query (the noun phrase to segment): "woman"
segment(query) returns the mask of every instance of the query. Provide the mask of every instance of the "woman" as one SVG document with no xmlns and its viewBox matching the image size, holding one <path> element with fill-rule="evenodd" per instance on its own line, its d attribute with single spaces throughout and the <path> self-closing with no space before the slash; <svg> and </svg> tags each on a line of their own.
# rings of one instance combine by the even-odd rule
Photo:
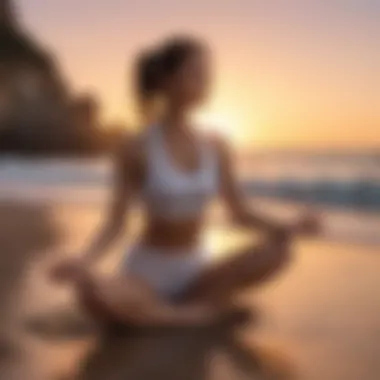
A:
<svg viewBox="0 0 380 380">
<path fill-rule="evenodd" d="M 284 226 L 248 210 L 238 191 L 232 170 L 231 157 L 227 146 L 221 139 L 202 137 L 191 124 L 191 113 L 206 100 L 210 84 L 210 52 L 201 42 L 192 39 L 176 38 L 168 41 L 158 48 L 141 55 L 137 65 L 137 92 L 145 113 L 157 121 L 146 127 L 140 136 L 131 141 L 125 142 L 116 159 L 116 175 L 113 200 L 107 220 L 96 239 L 79 259 L 59 264 L 54 273 L 58 279 L 73 279 L 80 300 L 85 309 L 97 318 L 120 323 L 146 325 L 201 324 L 213 321 L 236 292 L 248 286 L 256 285 L 278 273 L 289 262 L 289 245 L 292 236 L 299 233 L 312 232 L 314 224 L 312 219 L 305 218 L 294 226 Z M 209 266 L 207 255 L 199 244 L 199 239 L 207 204 L 217 193 L 221 196 L 234 221 L 245 228 L 262 230 L 267 240 L 260 246 L 250 247 L 235 253 L 225 262 Z M 96 277 L 89 268 L 106 250 L 110 244 L 124 228 L 125 214 L 135 199 L 140 199 L 145 209 L 146 226 L 138 244 L 125 255 L 120 275 L 106 279 Z M 160 114 L 156 108 L 159 99 L 161 108 Z"/>
</svg>

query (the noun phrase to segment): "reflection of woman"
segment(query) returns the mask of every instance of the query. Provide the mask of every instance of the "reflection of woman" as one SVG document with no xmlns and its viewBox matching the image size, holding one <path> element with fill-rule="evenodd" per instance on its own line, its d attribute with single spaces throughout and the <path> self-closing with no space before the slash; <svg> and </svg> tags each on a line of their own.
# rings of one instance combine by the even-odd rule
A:
<svg viewBox="0 0 380 380">
<path fill-rule="evenodd" d="M 165 108 L 158 122 L 146 128 L 142 134 L 132 142 L 125 143 L 116 160 L 115 193 L 107 222 L 95 241 L 79 260 L 63 263 L 56 268 L 55 275 L 61 278 L 69 276 L 75 280 L 79 296 L 83 304 L 94 316 L 107 318 L 119 322 L 143 324 L 188 324 L 208 322 L 219 314 L 220 308 L 237 291 L 246 286 L 256 284 L 279 272 L 289 260 L 289 237 L 295 233 L 305 231 L 313 227 L 312 220 L 304 220 L 296 226 L 290 227 L 282 226 L 248 211 L 238 192 L 231 168 L 231 160 L 226 144 L 221 140 L 201 137 L 190 124 L 189 117 L 194 109 L 205 101 L 210 79 L 209 50 L 198 41 L 185 38 L 177 38 L 167 42 L 157 49 L 142 55 L 137 66 L 138 95 L 145 110 L 159 97 Z M 235 221 L 244 227 L 260 229 L 267 234 L 266 244 L 255 248 L 248 248 L 234 254 L 227 262 L 208 266 L 207 255 L 198 244 L 205 209 L 210 200 L 216 193 L 220 194 Z M 112 241 L 122 230 L 125 214 L 135 198 L 139 198 L 145 207 L 146 227 L 138 243 L 125 257 L 120 275 L 109 279 L 101 279 L 94 276 L 87 268 L 102 254 Z"/>
</svg>

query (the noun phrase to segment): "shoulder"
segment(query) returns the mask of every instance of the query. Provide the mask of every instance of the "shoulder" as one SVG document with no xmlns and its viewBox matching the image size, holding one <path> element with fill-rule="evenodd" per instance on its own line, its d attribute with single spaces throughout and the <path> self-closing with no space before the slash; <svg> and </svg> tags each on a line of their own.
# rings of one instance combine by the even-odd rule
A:
<svg viewBox="0 0 380 380">
<path fill-rule="evenodd" d="M 228 141 L 222 134 L 215 132 L 208 132 L 204 134 L 204 138 L 209 147 L 216 152 L 217 156 L 222 159 L 224 158 L 228 158 L 231 154 L 232 150 L 231 145 Z"/>
<path fill-rule="evenodd" d="M 130 132 L 126 132 L 120 140 L 117 145 L 114 152 L 114 160 L 117 166 L 130 169 L 134 167 L 140 167 L 142 162 L 144 161 L 144 151 L 145 153 L 144 144 L 145 142 L 144 133 L 140 132 L 138 133 Z"/>
<path fill-rule="evenodd" d="M 145 150 L 146 141 L 146 137 L 147 133 L 144 131 L 135 132 L 127 131 L 124 135 L 119 141 L 115 150 L 115 156 L 120 158 L 133 159 L 139 157 Z"/>
</svg>

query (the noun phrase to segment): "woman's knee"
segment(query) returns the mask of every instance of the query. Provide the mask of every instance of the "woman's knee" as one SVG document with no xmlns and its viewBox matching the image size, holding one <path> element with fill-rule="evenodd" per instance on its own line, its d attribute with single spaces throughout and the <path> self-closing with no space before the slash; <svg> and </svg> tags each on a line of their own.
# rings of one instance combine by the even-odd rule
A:
<svg viewBox="0 0 380 380">
<path fill-rule="evenodd" d="M 267 243 L 265 249 L 268 259 L 268 264 L 273 272 L 276 272 L 281 270 L 288 266 L 291 261 L 291 245 L 290 240 L 286 239 L 276 240 L 276 239 Z"/>
</svg>

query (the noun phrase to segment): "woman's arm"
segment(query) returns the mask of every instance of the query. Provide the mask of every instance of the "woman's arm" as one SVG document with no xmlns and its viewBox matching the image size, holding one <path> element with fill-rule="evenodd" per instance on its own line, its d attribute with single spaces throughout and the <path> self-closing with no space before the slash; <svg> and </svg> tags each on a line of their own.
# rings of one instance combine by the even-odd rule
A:
<svg viewBox="0 0 380 380">
<path fill-rule="evenodd" d="M 95 236 L 84 253 L 77 258 L 69 258 L 53 267 L 51 275 L 55 280 L 64 281 L 81 277 L 82 270 L 86 270 L 90 265 L 102 256 L 110 245 L 124 229 L 126 214 L 130 205 L 138 190 L 141 166 L 140 165 L 140 159 L 141 149 L 137 149 L 136 142 L 123 143 L 115 156 L 114 165 L 114 174 L 113 191 L 111 197 L 111 201 L 107 211 L 107 216 L 99 231 Z"/>
<path fill-rule="evenodd" d="M 241 226 L 249 228 L 256 228 L 264 232 L 281 234 L 296 233 L 298 232 L 303 233 L 313 233 L 317 227 L 315 219 L 306 217 L 294 225 L 287 225 L 253 210 L 248 205 L 245 198 L 239 189 L 237 180 L 234 173 L 233 164 L 233 159 L 230 150 L 225 142 L 221 140 L 217 140 L 216 144 L 219 158 L 219 162 L 221 185 L 221 194 L 226 204 L 232 219 Z"/>
<path fill-rule="evenodd" d="M 82 260 L 90 263 L 101 257 L 120 234 L 124 231 L 126 215 L 130 205 L 136 195 L 138 184 L 138 165 L 135 145 L 131 143 L 124 143 L 117 153 L 114 162 L 114 173 L 113 188 L 111 197 L 111 201 L 108 207 L 107 214 L 104 222 L 83 255 Z"/>
</svg>

